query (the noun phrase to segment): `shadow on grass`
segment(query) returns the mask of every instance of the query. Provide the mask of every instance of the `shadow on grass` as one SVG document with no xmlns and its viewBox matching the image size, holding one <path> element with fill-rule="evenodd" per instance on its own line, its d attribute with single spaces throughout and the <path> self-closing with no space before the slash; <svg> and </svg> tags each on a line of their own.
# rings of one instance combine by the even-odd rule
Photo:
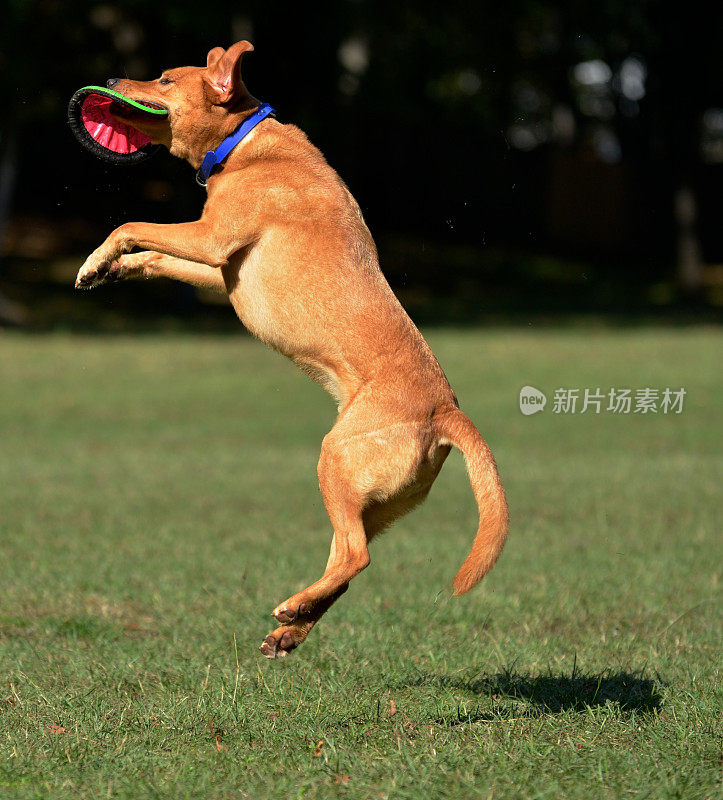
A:
<svg viewBox="0 0 723 800">
<path fill-rule="evenodd" d="M 458 707 L 457 713 L 438 718 L 436 722 L 451 725 L 524 717 L 534 718 L 547 714 L 560 714 L 568 712 L 578 712 L 613 705 L 623 713 L 652 714 L 661 708 L 663 681 L 646 676 L 644 672 L 605 672 L 598 674 L 583 674 L 574 669 L 569 676 L 563 674 L 523 675 L 511 669 L 495 674 L 469 678 L 440 675 L 420 675 L 404 683 L 405 687 L 424 686 L 451 689 L 491 700 L 494 706 L 491 711 L 488 706 L 484 709 L 468 710 Z"/>
</svg>

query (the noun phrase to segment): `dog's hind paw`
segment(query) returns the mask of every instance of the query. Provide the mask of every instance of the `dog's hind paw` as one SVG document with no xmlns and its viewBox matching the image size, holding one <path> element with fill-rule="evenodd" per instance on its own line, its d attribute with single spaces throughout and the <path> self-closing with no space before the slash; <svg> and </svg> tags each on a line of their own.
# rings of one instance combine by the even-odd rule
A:
<svg viewBox="0 0 723 800">
<path fill-rule="evenodd" d="M 306 614 L 310 611 L 311 607 L 310 603 L 306 602 L 301 602 L 294 608 L 294 604 L 288 601 L 278 606 L 272 613 L 279 623 L 286 624 L 291 623 L 299 616 Z"/>
<path fill-rule="evenodd" d="M 273 659 L 286 657 L 291 651 L 298 646 L 290 629 L 285 629 L 281 628 L 268 635 L 259 648 L 260 651 L 266 658 Z"/>
</svg>

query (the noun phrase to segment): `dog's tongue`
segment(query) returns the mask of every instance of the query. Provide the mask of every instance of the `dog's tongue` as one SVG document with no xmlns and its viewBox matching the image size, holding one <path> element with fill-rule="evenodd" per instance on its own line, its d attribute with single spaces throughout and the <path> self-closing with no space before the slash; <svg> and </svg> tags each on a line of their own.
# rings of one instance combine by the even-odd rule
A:
<svg viewBox="0 0 723 800">
<path fill-rule="evenodd" d="M 91 94 L 82 101 L 81 113 L 84 126 L 93 139 L 102 146 L 116 153 L 125 154 L 133 153 L 151 142 L 147 135 L 123 121 L 116 119 L 109 110 L 113 102 L 112 98 Z"/>
</svg>

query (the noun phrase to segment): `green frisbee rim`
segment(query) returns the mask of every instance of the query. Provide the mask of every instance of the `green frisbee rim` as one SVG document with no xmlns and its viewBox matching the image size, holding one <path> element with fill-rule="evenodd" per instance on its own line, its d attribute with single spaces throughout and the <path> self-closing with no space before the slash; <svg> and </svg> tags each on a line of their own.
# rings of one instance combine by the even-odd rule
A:
<svg viewBox="0 0 723 800">
<path fill-rule="evenodd" d="M 118 92 L 99 86 L 90 85 L 81 88 L 79 91 L 85 92 L 86 91 L 102 94 L 132 106 L 138 110 L 147 113 L 158 116 L 168 116 L 168 109 L 154 108 L 134 100 Z"/>
</svg>

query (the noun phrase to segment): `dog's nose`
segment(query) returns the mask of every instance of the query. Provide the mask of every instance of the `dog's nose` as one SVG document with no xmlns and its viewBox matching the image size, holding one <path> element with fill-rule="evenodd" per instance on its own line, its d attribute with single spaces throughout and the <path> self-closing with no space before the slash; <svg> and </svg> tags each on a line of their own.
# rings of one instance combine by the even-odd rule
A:
<svg viewBox="0 0 723 800">
<path fill-rule="evenodd" d="M 108 78 L 106 85 L 108 89 L 112 89 L 120 80 L 119 78 L 110 78 L 109 80 Z"/>
</svg>

